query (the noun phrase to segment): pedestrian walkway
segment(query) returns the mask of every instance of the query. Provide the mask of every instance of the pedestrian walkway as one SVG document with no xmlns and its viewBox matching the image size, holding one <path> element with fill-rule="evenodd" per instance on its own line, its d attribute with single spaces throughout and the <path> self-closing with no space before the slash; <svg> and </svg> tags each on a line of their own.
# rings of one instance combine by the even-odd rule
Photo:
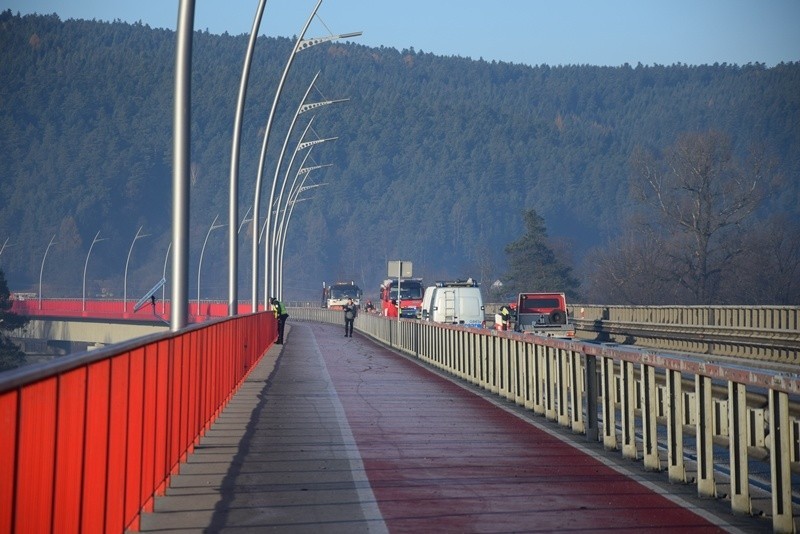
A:
<svg viewBox="0 0 800 534">
<path fill-rule="evenodd" d="M 662 475 L 642 471 L 641 463 L 626 461 L 514 405 L 443 376 L 356 333 L 352 338 L 343 336 L 343 325 L 289 322 L 284 345 L 273 345 L 173 480 L 166 496 L 156 499 L 155 512 L 142 516 L 142 532 L 307 532 L 312 533 L 409 532 L 550 532 L 555 531 L 770 532 L 770 523 L 749 517 L 733 516 L 722 502 L 696 499 L 694 485 L 664 485 Z"/>
</svg>

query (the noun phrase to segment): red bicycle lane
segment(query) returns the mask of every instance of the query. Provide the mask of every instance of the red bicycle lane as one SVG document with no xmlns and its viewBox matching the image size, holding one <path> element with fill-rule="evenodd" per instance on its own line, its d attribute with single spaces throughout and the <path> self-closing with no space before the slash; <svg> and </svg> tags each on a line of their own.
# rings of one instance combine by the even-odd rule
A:
<svg viewBox="0 0 800 534">
<path fill-rule="evenodd" d="M 352 338 L 339 338 L 337 327 L 315 324 L 311 328 L 355 439 L 373 491 L 390 532 L 463 532 L 638 531 L 718 532 L 732 529 L 698 509 L 691 510 L 610 466 L 594 456 L 549 433 L 479 395 L 360 335 Z"/>
</svg>

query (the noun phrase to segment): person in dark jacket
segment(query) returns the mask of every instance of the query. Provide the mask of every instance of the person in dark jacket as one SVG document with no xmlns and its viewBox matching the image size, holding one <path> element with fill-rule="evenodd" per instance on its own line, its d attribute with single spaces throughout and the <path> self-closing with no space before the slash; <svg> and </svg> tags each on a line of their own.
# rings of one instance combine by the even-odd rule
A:
<svg viewBox="0 0 800 534">
<path fill-rule="evenodd" d="M 344 308 L 345 328 L 345 337 L 352 337 L 353 328 L 354 320 L 357 315 L 357 307 L 355 306 L 352 298 L 350 298 Z"/>
<path fill-rule="evenodd" d="M 271 300 L 275 317 L 278 323 L 278 336 L 275 344 L 283 344 L 285 322 L 289 315 L 288 314 L 284 305 L 277 298 L 273 297 Z"/>
</svg>

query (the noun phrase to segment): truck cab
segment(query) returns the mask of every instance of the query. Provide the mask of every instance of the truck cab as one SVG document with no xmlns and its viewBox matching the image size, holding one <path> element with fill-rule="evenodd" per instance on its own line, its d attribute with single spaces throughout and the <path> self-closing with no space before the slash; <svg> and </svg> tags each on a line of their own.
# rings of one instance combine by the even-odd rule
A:
<svg viewBox="0 0 800 534">
<path fill-rule="evenodd" d="M 423 296 L 423 287 L 421 278 L 400 279 L 398 291 L 398 278 L 384 280 L 380 288 L 381 314 L 388 317 L 416 318 L 421 307 Z"/>
<path fill-rule="evenodd" d="M 567 312 L 567 305 L 564 293 L 520 293 L 517 298 L 516 309 L 515 331 L 524 333 L 556 337 L 574 337 L 575 333 L 574 325 L 570 322 Z"/>
<path fill-rule="evenodd" d="M 352 299 L 356 307 L 360 308 L 360 302 L 362 295 L 361 289 L 352 281 L 348 282 L 342 281 L 338 281 L 329 285 L 323 284 L 322 307 L 330 309 L 339 310 L 343 309 L 349 300 Z"/>
</svg>

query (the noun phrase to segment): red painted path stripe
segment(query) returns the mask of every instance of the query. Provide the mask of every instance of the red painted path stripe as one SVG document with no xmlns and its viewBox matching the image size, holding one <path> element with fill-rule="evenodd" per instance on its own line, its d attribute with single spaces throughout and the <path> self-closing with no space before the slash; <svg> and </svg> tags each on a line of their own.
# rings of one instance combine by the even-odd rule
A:
<svg viewBox="0 0 800 534">
<path fill-rule="evenodd" d="M 340 328 L 314 324 L 312 328 L 361 455 L 374 494 L 390 532 L 501 532 L 591 530 L 722 532 L 722 528 L 608 466 L 592 456 L 411 361 L 358 335 L 352 338 L 339 337 Z"/>
</svg>

